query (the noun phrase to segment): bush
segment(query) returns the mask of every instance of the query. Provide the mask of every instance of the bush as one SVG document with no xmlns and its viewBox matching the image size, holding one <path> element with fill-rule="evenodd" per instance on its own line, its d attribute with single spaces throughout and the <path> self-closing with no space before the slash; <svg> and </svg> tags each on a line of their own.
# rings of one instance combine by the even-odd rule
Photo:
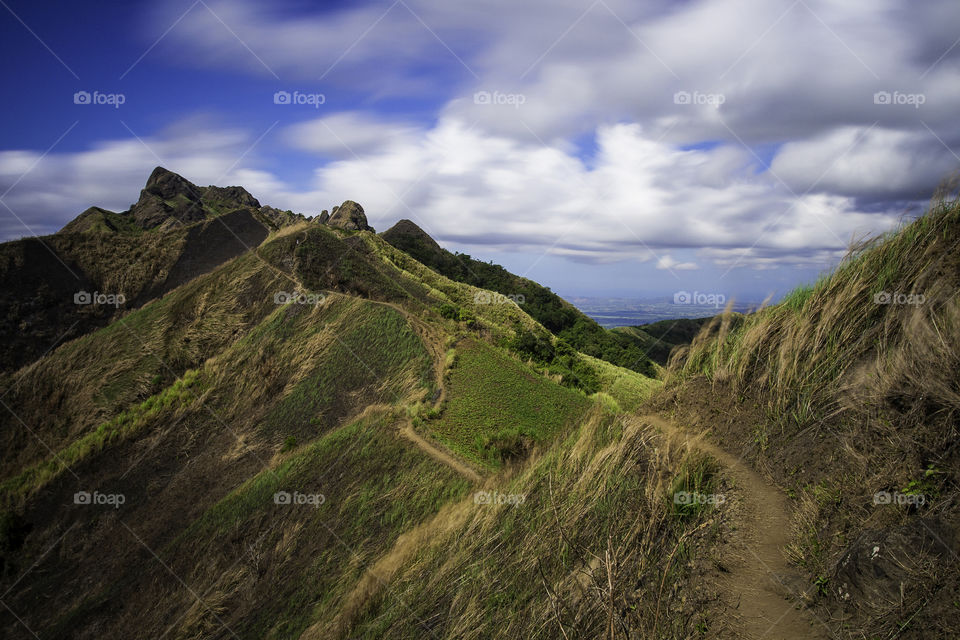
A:
<svg viewBox="0 0 960 640">
<path fill-rule="evenodd" d="M 456 306 L 449 303 L 444 303 L 437 308 L 437 312 L 444 318 L 449 319 L 455 319 L 459 317 L 460 311 Z"/>
</svg>

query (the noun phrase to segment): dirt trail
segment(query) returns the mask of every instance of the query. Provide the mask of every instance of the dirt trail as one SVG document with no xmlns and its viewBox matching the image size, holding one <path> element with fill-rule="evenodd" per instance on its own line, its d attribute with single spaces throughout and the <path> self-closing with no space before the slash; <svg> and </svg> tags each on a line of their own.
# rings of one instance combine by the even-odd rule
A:
<svg viewBox="0 0 960 640">
<path fill-rule="evenodd" d="M 480 475 L 474 470 L 458 460 L 453 455 L 434 445 L 416 433 L 411 424 L 408 421 L 400 430 L 400 434 L 412 442 L 428 455 L 438 461 L 450 467 L 471 481 L 479 483 L 482 479 Z"/>
<path fill-rule="evenodd" d="M 728 543 L 730 557 L 725 557 L 725 566 L 729 571 L 721 575 L 719 581 L 724 600 L 740 617 L 739 624 L 731 625 L 740 628 L 746 638 L 770 640 L 793 640 L 803 638 L 830 638 L 831 634 L 825 624 L 800 607 L 799 595 L 791 584 L 791 577 L 797 573 L 786 561 L 784 551 L 789 541 L 790 519 L 786 497 L 738 458 L 654 415 L 644 415 L 640 419 L 670 435 L 681 438 L 691 447 L 707 453 L 724 466 L 742 502 L 737 531 L 738 539 Z"/>
<path fill-rule="evenodd" d="M 423 344 L 430 354 L 434 364 L 434 372 L 439 392 L 433 404 L 434 408 L 442 406 L 446 396 L 446 389 L 444 381 L 446 354 L 442 339 L 438 336 L 436 330 L 423 320 L 408 311 L 399 304 L 376 301 L 371 301 L 391 308 L 402 314 L 407 321 L 419 335 Z M 433 443 L 416 433 L 410 421 L 406 421 L 399 430 L 400 435 L 406 438 L 435 460 L 450 467 L 473 482 L 479 483 L 482 479 L 479 473 L 439 445 Z"/>
</svg>

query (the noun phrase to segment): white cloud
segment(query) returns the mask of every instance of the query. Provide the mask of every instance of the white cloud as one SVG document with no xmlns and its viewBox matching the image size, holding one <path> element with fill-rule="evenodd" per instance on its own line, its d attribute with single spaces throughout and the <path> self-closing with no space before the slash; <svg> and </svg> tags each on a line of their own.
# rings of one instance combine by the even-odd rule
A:
<svg viewBox="0 0 960 640">
<path fill-rule="evenodd" d="M 896 223 L 896 216 L 858 211 L 853 198 L 817 193 L 797 198 L 770 175 L 759 171 L 751 155 L 736 145 L 684 151 L 650 137 L 637 125 L 613 125 L 598 128 L 596 157 L 589 167 L 563 149 L 483 133 L 456 119 L 445 119 L 421 137 L 381 149 L 361 159 L 341 160 L 317 169 L 313 191 L 276 190 L 260 198 L 296 209 L 311 203 L 356 199 L 363 204 L 373 225 L 381 230 L 400 217 L 411 218 L 441 242 L 522 252 L 544 252 L 580 261 L 655 260 L 664 269 L 693 269 L 698 264 L 674 260 L 669 251 L 694 248 L 758 250 L 793 256 L 807 255 L 812 251 L 842 251 L 852 236 L 887 229 Z M 765 264 L 757 258 L 743 263 L 755 266 Z"/>
<path fill-rule="evenodd" d="M 656 264 L 656 268 L 659 270 L 694 270 L 699 268 L 698 264 L 691 262 L 678 262 L 667 253 L 659 258 Z"/>
<path fill-rule="evenodd" d="M 843 127 L 813 139 L 793 142 L 784 145 L 773 161 L 771 169 L 798 191 L 812 189 L 839 194 L 866 197 L 884 197 L 923 198 L 930 194 L 930 176 L 945 176 L 957 167 L 959 160 L 928 131 L 912 132 L 862 127 Z"/>
<path fill-rule="evenodd" d="M 344 112 L 296 124 L 287 129 L 284 138 L 291 147 L 330 156 L 350 158 L 363 155 L 393 145 L 410 144 L 422 131 L 415 125 L 385 122 L 372 115 L 352 112 Z"/>
<path fill-rule="evenodd" d="M 117 211 L 125 210 L 138 199 L 140 191 L 153 168 L 160 165 L 183 175 L 197 184 L 238 184 L 242 180 L 264 175 L 233 170 L 233 166 L 251 142 L 251 137 L 242 131 L 212 128 L 206 120 L 189 120 L 163 133 L 153 136 L 102 141 L 81 152 L 53 152 L 45 156 L 18 150 L 0 151 L 0 193 L 10 190 L 3 200 L 13 213 L 1 208 L 4 214 L 0 237 L 7 239 L 29 235 L 45 235 L 55 232 L 89 206 L 98 206 Z M 264 187 L 278 182 L 263 181 Z"/>
<path fill-rule="evenodd" d="M 174 127 L 166 135 L 103 142 L 84 152 L 48 154 L 4 199 L 28 221 L 34 233 L 52 233 L 90 204 L 123 211 L 135 199 L 152 167 L 160 163 L 199 184 L 242 184 L 263 203 L 312 215 L 348 198 L 363 204 L 372 224 L 381 231 L 400 218 L 411 218 L 442 243 L 475 248 L 476 254 L 503 251 L 553 255 L 584 263 L 654 260 L 656 268 L 673 271 L 700 269 L 702 261 L 758 268 L 788 264 L 809 265 L 842 252 L 852 237 L 888 229 L 897 222 L 897 215 L 861 212 L 852 197 L 814 193 L 798 198 L 766 172 L 760 171 L 754 157 L 736 144 L 684 150 L 648 134 L 637 124 L 602 125 L 596 132 L 597 151 L 589 166 L 563 146 L 521 142 L 507 136 L 492 135 L 451 117 L 423 132 L 408 131 L 358 157 L 351 156 L 318 167 L 308 188 L 296 188 L 275 172 L 258 167 L 256 150 L 232 167 L 254 137 L 241 131 L 217 129 L 206 124 Z M 37 158 L 26 152 L 0 152 L 0 184 L 11 184 Z M 352 116 L 337 120 L 338 136 L 360 141 L 368 129 L 386 131 L 395 125 Z M 673 254 L 697 250 L 698 262 L 677 260 Z M 304 141 L 303 133 L 295 128 L 282 139 Z M 28 233 L 15 225 L 3 230 L 8 237 Z"/>
</svg>

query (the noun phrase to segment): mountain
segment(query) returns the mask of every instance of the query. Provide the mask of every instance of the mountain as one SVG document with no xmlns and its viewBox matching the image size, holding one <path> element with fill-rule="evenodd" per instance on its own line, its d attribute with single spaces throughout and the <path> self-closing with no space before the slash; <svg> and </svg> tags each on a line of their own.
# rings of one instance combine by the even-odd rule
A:
<svg viewBox="0 0 960 640">
<path fill-rule="evenodd" d="M 93 330 L 258 246 L 273 231 L 310 220 L 303 215 L 263 205 L 242 187 L 199 186 L 159 166 L 152 171 L 137 202 L 120 214 L 98 207 L 90 207 L 52 236 L 24 239 L 0 245 L 0 335 L 6 348 L 0 356 L 0 370 L 11 370 L 27 364 L 59 344 Z M 343 205 L 347 210 L 358 205 L 348 202 Z M 366 223 L 361 208 L 358 215 Z"/>
<path fill-rule="evenodd" d="M 260 210 L 260 203 L 242 187 L 199 187 L 186 179 L 162 167 L 155 167 L 138 199 L 127 211 L 116 213 L 97 207 L 91 207 L 65 226 L 59 233 L 136 231 L 188 225 L 238 209 Z"/>
<path fill-rule="evenodd" d="M 501 521 L 502 493 L 529 489 L 490 482 L 507 469 L 537 461 L 571 428 L 584 429 L 576 455 L 598 461 L 577 489 L 595 491 L 618 462 L 608 454 L 612 435 L 624 455 L 642 442 L 613 435 L 620 406 L 636 406 L 656 386 L 653 380 L 568 349 L 515 304 L 485 304 L 482 290 L 446 278 L 372 234 L 360 207 L 347 202 L 336 209 L 326 224 L 306 219 L 278 229 L 266 229 L 250 208 L 181 226 L 163 223 L 127 234 L 91 229 L 7 244 L 4 251 L 69 247 L 105 279 L 142 269 L 140 291 L 156 291 L 156 296 L 125 308 L 3 376 L 2 457 L 2 537 L 4 585 L 17 584 L 8 600 L 20 619 L 47 635 L 81 637 L 215 636 L 222 623 L 234 633 L 251 637 L 318 636 L 367 624 L 362 609 L 382 602 L 371 582 L 385 564 L 402 561 L 410 536 L 467 526 L 465 504 L 485 527 Z M 238 216 L 241 211 L 259 236 L 229 257 L 221 223 Z M 540 336 L 555 352 L 538 362 L 513 347 L 524 334 Z M 7 271 L 10 281 L 26 273 L 40 279 L 51 261 L 34 253 Z M 571 459 L 561 481 L 571 484 L 588 472 Z M 32 603 L 49 598 L 58 604 L 40 620 Z M 92 250 L 119 240 L 125 250 L 113 255 Z M 37 551 L 62 537 L 66 547 L 53 555 Z M 601 518 L 577 526 L 600 537 Z M 559 581 L 568 569 L 557 563 L 545 570 Z M 15 634 L 18 621 L 2 613 L 4 630 Z M 490 505 L 472 495 L 485 486 L 490 490 Z M 158 247 L 155 262 L 146 262 L 145 247 Z M 598 504 L 584 512 L 600 514 L 608 507 Z M 668 526 L 679 536 L 688 523 Z"/>
<path fill-rule="evenodd" d="M 452 253 L 440 247 L 430 236 L 411 221 L 403 219 L 382 234 L 384 240 L 450 279 L 502 294 L 489 300 L 494 303 L 513 301 L 551 333 L 557 336 L 573 349 L 646 375 L 654 374 L 654 365 L 633 335 L 608 331 L 547 288 L 526 278 L 515 275 L 498 265 L 477 260 L 466 254 Z M 531 356 L 550 359 L 552 351 L 543 335 L 522 335 L 520 339 L 528 343 Z"/>
<path fill-rule="evenodd" d="M 680 318 L 658 321 L 641 325 L 614 328 L 610 331 L 618 334 L 622 334 L 636 341 L 638 345 L 650 359 L 662 366 L 667 364 L 673 351 L 677 348 L 691 343 L 706 325 L 713 321 L 716 316 L 700 318 Z M 734 314 L 730 316 L 735 324 L 742 318 L 742 314 Z"/>
<path fill-rule="evenodd" d="M 814 286 L 754 315 L 716 317 L 653 378 L 577 350 L 571 341 L 594 330 L 547 289 L 488 263 L 445 251 L 410 222 L 376 235 L 359 204 L 347 200 L 327 218 L 249 207 L 217 212 L 194 222 L 71 231 L 3 244 L 8 283 L 72 277 L 50 255 L 68 259 L 93 286 L 118 282 L 145 293 L 55 344 L 11 334 L 30 359 L 0 373 L 0 636 L 14 638 L 581 638 L 900 637 L 952 637 L 957 589 L 957 364 L 960 204 L 946 203 L 897 233 L 865 249 Z M 34 327 L 53 322 L 27 286 L 7 296 L 7 314 L 29 306 Z M 653 326 L 649 335 L 680 344 L 694 328 Z M 252 240 L 247 246 L 230 244 L 228 228 Z M 50 292 L 69 292 L 76 280 L 48 284 Z M 569 331 L 562 339 L 536 316 Z M 500 286 L 479 289 L 470 278 Z"/>
</svg>

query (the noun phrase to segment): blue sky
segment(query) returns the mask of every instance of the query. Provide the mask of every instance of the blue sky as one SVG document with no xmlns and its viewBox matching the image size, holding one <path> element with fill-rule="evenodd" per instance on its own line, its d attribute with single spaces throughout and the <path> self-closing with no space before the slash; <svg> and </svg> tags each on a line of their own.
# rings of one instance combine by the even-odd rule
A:
<svg viewBox="0 0 960 640">
<path fill-rule="evenodd" d="M 493 0 L 452 3 L 431 0 L 355 3 L 269 2 L 203 0 L 65 4 L 52 11 L 37 3 L 5 0 L 0 11 L 5 96 L 0 153 L 0 239 L 52 233 L 91 204 L 122 211 L 135 200 L 152 167 L 161 164 L 200 184 L 242 184 L 264 203 L 313 215 L 349 197 L 363 204 L 378 231 L 401 218 L 413 219 L 445 246 L 503 264 L 568 296 L 660 297 L 681 290 L 711 291 L 751 301 L 779 295 L 836 264 L 851 239 L 892 229 L 907 212 L 917 213 L 938 183 L 960 165 L 960 133 L 954 121 L 960 102 L 960 8 L 954 3 L 707 0 L 676 2 Z M 276 104 L 274 95 L 281 92 L 309 97 L 304 104 Z M 75 104 L 77 91 L 121 104 Z"/>
</svg>

